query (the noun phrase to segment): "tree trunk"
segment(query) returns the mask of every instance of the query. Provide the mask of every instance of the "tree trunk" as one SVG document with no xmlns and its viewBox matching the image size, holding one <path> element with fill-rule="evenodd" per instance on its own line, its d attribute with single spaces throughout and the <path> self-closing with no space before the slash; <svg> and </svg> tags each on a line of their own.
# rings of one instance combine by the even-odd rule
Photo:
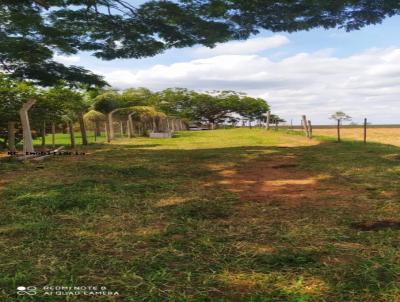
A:
<svg viewBox="0 0 400 302">
<path fill-rule="evenodd" d="M 267 114 L 266 128 L 268 131 L 270 127 L 270 123 L 271 111 L 268 111 Z"/>
<path fill-rule="evenodd" d="M 44 121 L 43 120 L 41 133 L 42 139 L 42 144 L 41 142 L 42 147 L 45 147 L 46 143 L 46 122 Z"/>
<path fill-rule="evenodd" d="M 55 128 L 55 124 L 53 121 L 52 126 L 52 146 L 54 150 L 55 147 L 55 134 L 56 130 Z"/>
<path fill-rule="evenodd" d="M 75 140 L 74 131 L 73 124 L 70 120 L 70 122 L 68 122 L 68 126 L 70 134 L 71 146 L 71 148 L 75 148 L 76 144 L 75 146 Z"/>
<path fill-rule="evenodd" d="M 84 122 L 83 113 L 79 113 L 79 117 L 78 117 L 80 128 L 80 130 L 82 138 L 82 145 L 88 145 L 88 141 L 87 136 L 85 124 Z"/>
<path fill-rule="evenodd" d="M 95 132 L 96 136 L 101 136 L 100 121 L 96 120 L 95 123 Z"/>
<path fill-rule="evenodd" d="M 109 115 L 108 113 L 107 118 L 105 125 L 105 129 L 107 138 L 107 142 L 110 143 L 111 140 L 110 127 L 111 129 L 110 124 L 110 120 L 108 116 Z"/>
<path fill-rule="evenodd" d="M 122 121 L 118 122 L 120 123 L 120 134 L 122 138 L 124 136 L 124 132 L 123 125 Z"/>
<path fill-rule="evenodd" d="M 30 100 L 28 101 L 22 105 L 22 107 L 19 111 L 19 113 L 23 130 L 23 141 L 24 141 L 23 145 L 23 149 L 24 155 L 28 152 L 34 152 L 33 142 L 32 137 L 31 131 L 28 114 L 28 110 L 34 105 L 36 101 L 34 100 Z"/>
<path fill-rule="evenodd" d="M 338 120 L 337 123 L 337 136 L 338 142 L 341 142 L 340 131 L 340 120 Z"/>
<path fill-rule="evenodd" d="M 11 121 L 9 121 L 8 124 L 8 143 L 9 151 L 12 152 L 16 152 L 15 141 L 15 122 Z"/>
</svg>

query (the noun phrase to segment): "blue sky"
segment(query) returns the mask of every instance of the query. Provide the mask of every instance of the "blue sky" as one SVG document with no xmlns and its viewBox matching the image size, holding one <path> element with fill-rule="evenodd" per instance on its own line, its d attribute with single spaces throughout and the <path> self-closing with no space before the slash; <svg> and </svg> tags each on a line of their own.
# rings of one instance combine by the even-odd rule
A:
<svg viewBox="0 0 400 302">
<path fill-rule="evenodd" d="M 172 87 L 185 87 L 197 90 L 230 89 L 246 92 L 251 95 L 263 97 L 271 104 L 273 110 L 288 120 L 293 119 L 297 121 L 301 114 L 308 114 L 315 123 L 330 123 L 329 114 L 341 109 L 353 117 L 355 122 L 360 122 L 365 115 L 374 123 L 400 123 L 400 108 L 398 100 L 400 96 L 400 37 L 398 33 L 400 22 L 400 16 L 387 19 L 382 24 L 368 27 L 348 33 L 339 29 L 327 30 L 319 29 L 291 34 L 263 32 L 247 41 L 235 42 L 219 45 L 213 51 L 199 46 L 191 48 L 169 50 L 152 58 L 103 61 L 95 58 L 84 52 L 72 57 L 57 56 L 57 60 L 69 64 L 80 65 L 103 75 L 115 87 L 121 89 L 130 87 L 143 86 L 156 90 Z"/>
</svg>

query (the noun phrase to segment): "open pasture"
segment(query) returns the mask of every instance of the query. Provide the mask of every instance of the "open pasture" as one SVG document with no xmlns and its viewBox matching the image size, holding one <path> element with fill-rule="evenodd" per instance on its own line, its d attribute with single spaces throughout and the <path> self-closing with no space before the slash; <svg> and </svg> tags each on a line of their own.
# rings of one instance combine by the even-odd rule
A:
<svg viewBox="0 0 400 302">
<path fill-rule="evenodd" d="M 16 287 L 22 285 L 44 286 L 49 284 L 66 286 L 101 285 L 119 293 L 120 297 L 96 297 L 97 301 L 385 301 L 399 301 L 400 261 L 400 147 L 354 142 L 335 143 L 330 141 L 308 140 L 300 135 L 289 135 L 282 131 L 268 131 L 261 129 L 233 129 L 198 132 L 181 132 L 173 139 L 152 139 L 144 138 L 116 140 L 111 144 L 91 145 L 87 147 L 88 156 L 57 157 L 41 163 L 20 163 L 6 162 L 0 164 L 0 300 L 5 302 L 18 301 L 65 301 L 65 297 L 49 296 L 16 296 Z M 91 297 L 68 297 L 69 301 L 93 301 Z"/>
<path fill-rule="evenodd" d="M 368 141 L 394 145 L 400 146 L 400 126 L 398 127 L 381 127 L 377 128 L 373 127 L 369 127 L 367 130 L 367 139 Z M 341 128 L 341 135 L 343 139 L 352 140 L 356 140 L 363 141 L 363 127 L 352 128 Z M 317 135 L 336 137 L 337 133 L 336 128 L 322 129 L 315 128 L 313 132 Z"/>
</svg>

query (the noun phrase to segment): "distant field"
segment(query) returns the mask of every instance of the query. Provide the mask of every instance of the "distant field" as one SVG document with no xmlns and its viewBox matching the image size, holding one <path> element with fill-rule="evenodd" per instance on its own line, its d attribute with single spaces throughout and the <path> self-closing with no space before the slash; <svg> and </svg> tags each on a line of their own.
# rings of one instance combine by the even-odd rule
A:
<svg viewBox="0 0 400 302">
<path fill-rule="evenodd" d="M 370 141 L 393 145 L 400 146 L 400 126 L 396 128 L 391 127 L 379 128 L 369 128 L 367 134 L 367 140 Z M 357 128 L 345 128 L 341 129 L 341 135 L 343 139 L 359 140 L 363 140 L 363 127 Z M 333 128 L 329 129 L 314 129 L 314 134 L 317 135 L 328 136 L 332 136 L 336 137 L 336 129 Z"/>
</svg>

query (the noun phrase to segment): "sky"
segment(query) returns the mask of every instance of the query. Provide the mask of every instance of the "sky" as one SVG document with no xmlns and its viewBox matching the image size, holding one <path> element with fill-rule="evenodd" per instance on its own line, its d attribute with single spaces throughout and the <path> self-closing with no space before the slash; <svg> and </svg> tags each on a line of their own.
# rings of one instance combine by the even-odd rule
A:
<svg viewBox="0 0 400 302">
<path fill-rule="evenodd" d="M 316 124 L 334 124 L 328 117 L 337 111 L 343 111 L 352 117 L 354 123 L 361 123 L 366 116 L 372 124 L 400 124 L 400 36 L 398 32 L 400 25 L 400 16 L 387 19 L 381 25 L 369 26 L 357 31 L 347 32 L 337 29 L 327 30 L 319 29 L 289 34 L 264 31 L 246 41 L 233 41 L 221 44 L 212 49 L 199 46 L 181 49 L 171 49 L 152 58 L 103 61 L 92 56 L 88 53 L 80 53 L 68 57 L 61 55 L 56 56 L 56 60 L 66 64 L 82 66 L 104 77 L 115 88 L 146 87 L 155 91 L 173 87 L 183 87 L 199 91 L 222 90 L 233 90 L 247 93 L 252 96 L 265 98 L 274 113 L 295 124 L 299 124 L 303 113 Z"/>
</svg>

